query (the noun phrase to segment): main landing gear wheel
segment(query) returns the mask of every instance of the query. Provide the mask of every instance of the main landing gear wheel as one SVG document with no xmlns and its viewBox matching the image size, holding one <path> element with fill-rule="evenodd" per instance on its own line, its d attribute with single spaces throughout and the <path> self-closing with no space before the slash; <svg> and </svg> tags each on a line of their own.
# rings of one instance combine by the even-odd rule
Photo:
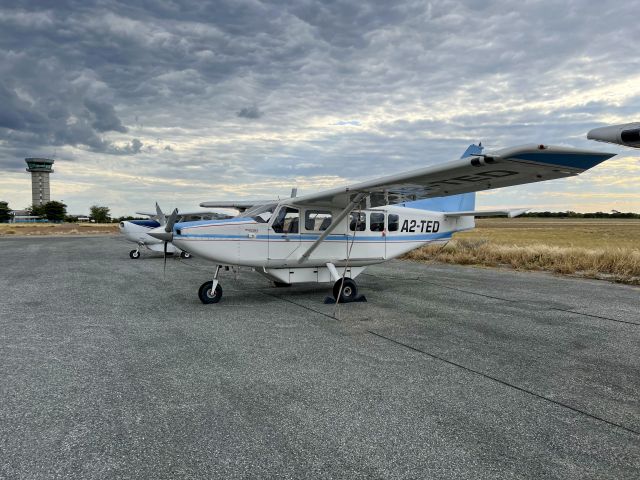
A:
<svg viewBox="0 0 640 480">
<path fill-rule="evenodd" d="M 222 297 L 223 292 L 220 284 L 218 283 L 214 291 L 212 291 L 213 281 L 208 281 L 203 283 L 199 289 L 198 295 L 202 303 L 205 304 L 218 303 Z"/>
<path fill-rule="evenodd" d="M 283 282 L 275 281 L 273 282 L 275 287 L 282 288 L 287 287 L 291 287 L 291 284 Z"/>
<path fill-rule="evenodd" d="M 358 294 L 356 282 L 350 278 L 346 277 L 337 281 L 336 281 L 333 287 L 333 296 L 337 303 L 345 303 L 350 302 L 357 298 Z M 342 291 L 340 292 L 341 287 Z M 337 296 L 340 295 L 340 298 Z"/>
<path fill-rule="evenodd" d="M 131 250 L 129 253 L 130 258 L 133 259 L 138 259 L 140 256 L 140 252 L 137 250 Z"/>
<path fill-rule="evenodd" d="M 187 259 L 191 258 L 191 254 L 185 251 L 182 251 L 180 255 L 181 258 Z"/>
</svg>

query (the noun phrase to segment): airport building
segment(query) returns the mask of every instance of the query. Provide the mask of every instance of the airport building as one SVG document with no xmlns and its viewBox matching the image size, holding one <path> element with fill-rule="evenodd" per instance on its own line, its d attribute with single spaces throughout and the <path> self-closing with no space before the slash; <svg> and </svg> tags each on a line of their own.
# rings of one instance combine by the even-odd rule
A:
<svg viewBox="0 0 640 480">
<path fill-rule="evenodd" d="M 49 176 L 53 171 L 52 166 L 55 160 L 43 158 L 26 158 L 25 161 L 27 164 L 27 171 L 32 173 L 32 205 L 36 206 L 45 204 L 50 201 L 50 183 Z"/>
</svg>

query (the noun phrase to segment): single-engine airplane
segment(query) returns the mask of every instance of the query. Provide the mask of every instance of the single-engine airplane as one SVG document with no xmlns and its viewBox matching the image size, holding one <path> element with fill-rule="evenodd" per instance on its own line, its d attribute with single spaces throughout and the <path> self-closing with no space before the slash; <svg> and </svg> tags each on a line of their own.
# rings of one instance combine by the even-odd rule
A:
<svg viewBox="0 0 640 480">
<path fill-rule="evenodd" d="M 640 148 L 640 122 L 634 122 L 636 123 L 631 123 L 607 126 L 593 129 L 588 132 L 587 137 L 589 139 L 604 142 L 617 144 L 635 148 Z"/>
<path fill-rule="evenodd" d="M 154 252 L 175 254 L 178 253 L 183 258 L 190 258 L 190 253 L 177 247 L 170 242 L 164 242 L 147 234 L 152 230 L 166 224 L 167 215 L 163 213 L 157 202 L 156 204 L 156 212 L 135 212 L 139 215 L 150 217 L 146 220 L 132 220 L 120 222 L 119 226 L 120 232 L 124 235 L 127 240 L 137 244 L 137 248 L 129 252 L 130 259 L 137 259 L 141 257 L 140 249 L 144 247 Z M 194 212 L 184 212 L 179 214 L 177 218 L 181 221 L 202 220 L 208 219 L 217 220 L 231 218 L 231 216 L 207 211 L 196 211 Z"/>
<path fill-rule="evenodd" d="M 528 145 L 502 149 L 490 154 L 483 154 L 481 145 L 471 145 L 461 159 L 316 193 L 259 205 L 254 202 L 203 202 L 200 206 L 210 208 L 229 208 L 256 205 L 235 218 L 213 221 L 178 222 L 178 213 L 174 210 L 166 224 L 149 232 L 151 236 L 216 263 L 213 278 L 200 286 L 198 294 L 202 303 L 218 303 L 223 295 L 218 276 L 223 267 L 248 266 L 280 286 L 306 282 L 332 282 L 335 302 L 347 302 L 359 299 L 355 278 L 368 266 L 398 257 L 429 242 L 446 241 L 456 232 L 473 229 L 475 216 L 498 215 L 517 216 L 523 210 L 475 211 L 475 192 L 574 176 L 614 156 L 610 153 L 544 145 Z"/>
</svg>

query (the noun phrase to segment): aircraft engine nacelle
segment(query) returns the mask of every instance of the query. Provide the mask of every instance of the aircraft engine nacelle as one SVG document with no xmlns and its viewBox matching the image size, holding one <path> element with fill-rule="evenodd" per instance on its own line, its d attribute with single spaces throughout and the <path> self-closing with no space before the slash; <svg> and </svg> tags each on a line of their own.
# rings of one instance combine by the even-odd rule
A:
<svg viewBox="0 0 640 480">
<path fill-rule="evenodd" d="M 623 145 L 635 148 L 640 148 L 640 123 L 631 123 L 625 124 L 596 128 L 588 132 L 587 138 L 593 140 Z"/>
</svg>

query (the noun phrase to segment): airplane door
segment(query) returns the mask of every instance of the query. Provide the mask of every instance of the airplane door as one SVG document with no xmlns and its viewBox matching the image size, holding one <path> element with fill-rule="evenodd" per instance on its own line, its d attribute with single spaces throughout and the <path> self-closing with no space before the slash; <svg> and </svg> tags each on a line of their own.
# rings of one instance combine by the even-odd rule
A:
<svg viewBox="0 0 640 480">
<path fill-rule="evenodd" d="M 296 252 L 300 247 L 301 242 L 300 231 L 300 214 L 299 209 L 291 207 L 283 206 L 276 212 L 275 217 L 269 229 L 268 253 L 269 259 L 268 264 L 274 267 L 292 265 L 296 262 L 297 258 Z"/>
<path fill-rule="evenodd" d="M 385 217 L 385 213 L 381 212 L 371 212 L 369 215 L 369 227 L 367 235 L 369 236 L 370 240 L 366 243 L 367 247 L 367 256 L 376 259 L 382 259 L 386 258 L 386 238 Z"/>
</svg>

